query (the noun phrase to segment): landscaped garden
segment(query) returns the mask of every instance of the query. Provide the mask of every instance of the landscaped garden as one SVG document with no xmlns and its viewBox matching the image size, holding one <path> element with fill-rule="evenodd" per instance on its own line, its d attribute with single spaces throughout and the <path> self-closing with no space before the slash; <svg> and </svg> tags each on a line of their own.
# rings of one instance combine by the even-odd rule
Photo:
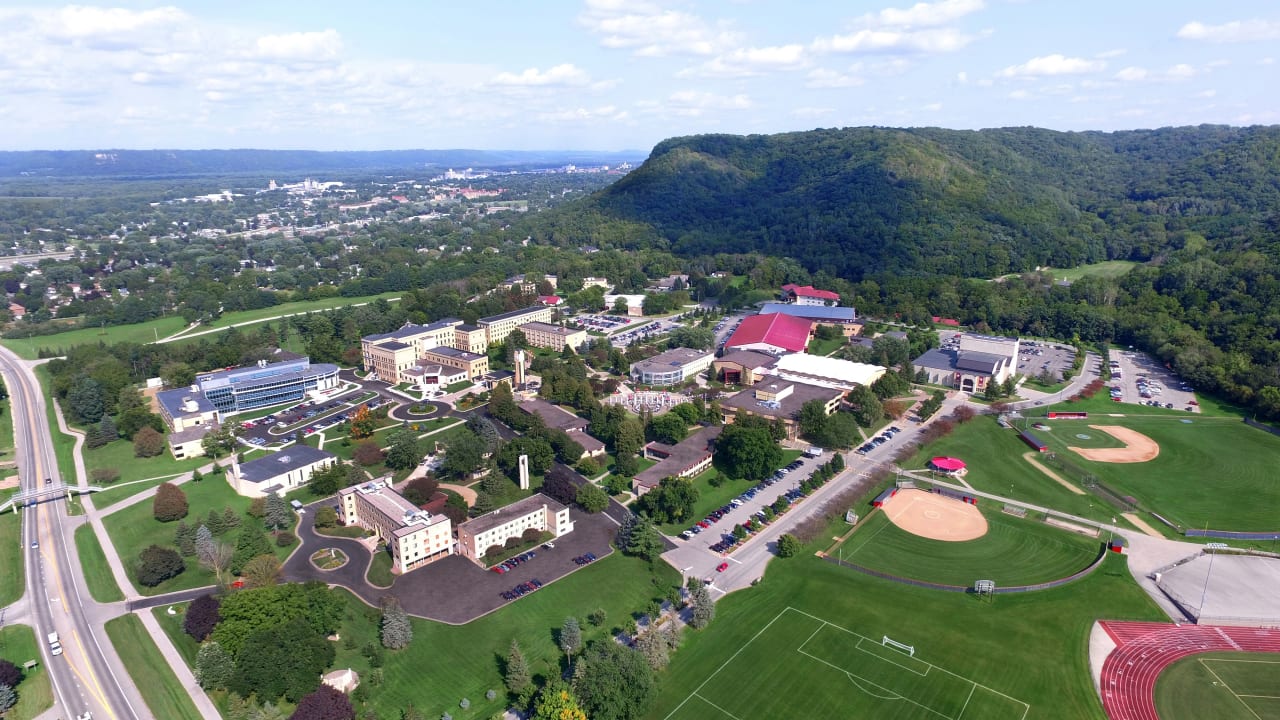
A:
<svg viewBox="0 0 1280 720">
<path fill-rule="evenodd" d="M 350 560 L 344 552 L 336 548 L 324 548 L 313 553 L 310 557 L 310 562 L 316 567 L 324 571 L 334 570 L 343 566 Z"/>
</svg>

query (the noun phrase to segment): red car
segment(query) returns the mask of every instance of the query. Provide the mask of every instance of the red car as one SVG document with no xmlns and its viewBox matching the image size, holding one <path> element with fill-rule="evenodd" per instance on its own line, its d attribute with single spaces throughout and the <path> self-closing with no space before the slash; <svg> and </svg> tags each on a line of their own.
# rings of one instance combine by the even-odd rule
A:
<svg viewBox="0 0 1280 720">
<path fill-rule="evenodd" d="M 716 572 L 722 572 L 727 569 L 729 565 L 727 562 L 723 562 L 716 567 Z"/>
</svg>

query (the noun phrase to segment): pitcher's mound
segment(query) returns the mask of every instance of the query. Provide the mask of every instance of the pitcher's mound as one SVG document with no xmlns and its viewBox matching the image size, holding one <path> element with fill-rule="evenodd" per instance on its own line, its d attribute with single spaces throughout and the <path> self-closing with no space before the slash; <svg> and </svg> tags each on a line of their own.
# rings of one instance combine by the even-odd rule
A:
<svg viewBox="0 0 1280 720">
<path fill-rule="evenodd" d="M 930 539 L 956 542 L 976 539 L 986 534 L 988 529 L 987 521 L 977 507 L 963 502 L 917 489 L 903 489 L 885 502 L 882 508 L 891 522 L 907 532 Z"/>
</svg>

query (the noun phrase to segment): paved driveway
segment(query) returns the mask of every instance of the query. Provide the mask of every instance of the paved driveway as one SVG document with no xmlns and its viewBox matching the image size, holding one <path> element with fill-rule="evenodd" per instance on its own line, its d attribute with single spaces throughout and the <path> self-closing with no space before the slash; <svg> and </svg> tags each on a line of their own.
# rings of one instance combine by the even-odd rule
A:
<svg viewBox="0 0 1280 720">
<path fill-rule="evenodd" d="M 589 551 L 601 559 L 610 553 L 617 525 L 604 514 L 588 515 L 573 507 L 570 512 L 576 528 L 573 532 L 554 541 L 555 549 L 537 548 L 535 558 L 502 575 L 481 568 L 465 558 L 454 555 L 397 577 L 390 589 L 376 588 L 364 579 L 371 559 L 370 552 L 357 540 L 320 535 L 314 531 L 314 510 L 333 500 L 325 500 L 310 504 L 296 532 L 303 543 L 285 564 L 283 575 L 287 580 L 300 582 L 315 580 L 347 588 L 367 603 L 377 606 L 382 595 L 395 595 L 409 614 L 450 624 L 464 624 L 513 602 L 502 598 L 500 593 L 535 578 L 547 585 L 581 568 L 571 559 Z M 309 558 L 317 549 L 338 547 L 352 559 L 344 566 L 332 571 L 322 571 L 311 565 Z"/>
</svg>

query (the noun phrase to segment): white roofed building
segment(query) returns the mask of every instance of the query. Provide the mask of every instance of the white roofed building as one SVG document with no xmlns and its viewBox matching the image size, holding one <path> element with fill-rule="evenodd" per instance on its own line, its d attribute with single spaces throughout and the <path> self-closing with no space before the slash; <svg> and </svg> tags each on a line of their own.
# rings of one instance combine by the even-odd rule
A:
<svg viewBox="0 0 1280 720">
<path fill-rule="evenodd" d="M 871 386 L 887 372 L 885 367 L 802 353 L 781 356 L 774 367 L 773 373 L 783 379 L 819 386 L 840 389 L 846 392 L 858 386 Z"/>
</svg>

